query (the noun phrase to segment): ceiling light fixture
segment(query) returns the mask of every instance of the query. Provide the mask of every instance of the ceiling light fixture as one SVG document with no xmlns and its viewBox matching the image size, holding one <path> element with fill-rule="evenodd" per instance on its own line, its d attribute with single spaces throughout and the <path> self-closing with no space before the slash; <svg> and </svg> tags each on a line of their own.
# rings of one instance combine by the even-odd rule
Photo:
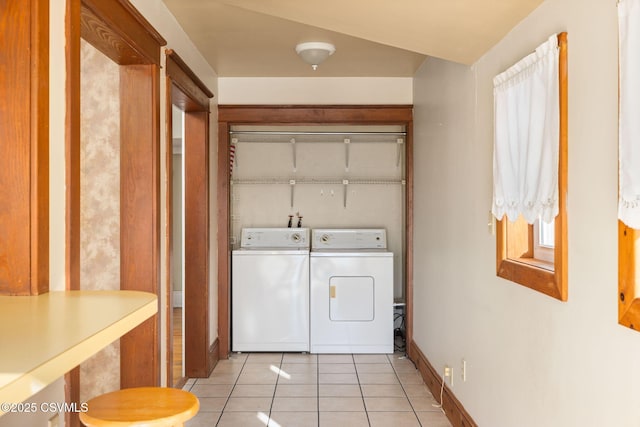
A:
<svg viewBox="0 0 640 427">
<path fill-rule="evenodd" d="M 322 42 L 307 42 L 298 44 L 295 49 L 298 55 L 307 63 L 311 65 L 314 71 L 316 70 L 319 65 L 335 52 L 335 47 L 333 44 Z"/>
</svg>

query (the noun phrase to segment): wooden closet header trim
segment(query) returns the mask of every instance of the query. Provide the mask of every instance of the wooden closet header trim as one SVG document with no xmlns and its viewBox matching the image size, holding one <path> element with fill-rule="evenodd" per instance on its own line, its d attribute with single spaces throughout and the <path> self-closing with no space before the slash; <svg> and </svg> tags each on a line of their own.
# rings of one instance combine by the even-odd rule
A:
<svg viewBox="0 0 640 427">
<path fill-rule="evenodd" d="M 82 0 L 81 7 L 81 34 L 83 38 L 119 65 L 144 64 L 153 64 L 160 65 L 160 47 L 166 45 L 166 41 L 140 13 L 127 0 Z"/>
<path fill-rule="evenodd" d="M 286 124 L 290 123 L 303 124 L 321 123 L 326 124 L 336 123 L 345 124 L 398 124 L 403 125 L 412 120 L 412 113 L 413 107 L 409 105 L 390 105 L 368 106 L 340 105 L 303 105 L 219 105 L 218 109 L 219 115 L 219 122 L 225 122 L 237 124 L 265 123 L 276 124 Z"/>
</svg>

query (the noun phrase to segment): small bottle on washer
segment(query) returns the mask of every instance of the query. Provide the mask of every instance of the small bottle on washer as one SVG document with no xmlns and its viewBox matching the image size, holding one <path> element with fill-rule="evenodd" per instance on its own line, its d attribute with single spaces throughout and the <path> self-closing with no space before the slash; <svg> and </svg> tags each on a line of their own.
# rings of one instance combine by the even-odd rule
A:
<svg viewBox="0 0 640 427">
<path fill-rule="evenodd" d="M 288 215 L 289 218 L 287 227 L 290 228 L 292 228 L 292 223 L 293 215 Z"/>
<path fill-rule="evenodd" d="M 303 218 L 298 212 L 298 217 L 297 228 L 301 228 L 302 226 L 302 218 Z"/>
</svg>

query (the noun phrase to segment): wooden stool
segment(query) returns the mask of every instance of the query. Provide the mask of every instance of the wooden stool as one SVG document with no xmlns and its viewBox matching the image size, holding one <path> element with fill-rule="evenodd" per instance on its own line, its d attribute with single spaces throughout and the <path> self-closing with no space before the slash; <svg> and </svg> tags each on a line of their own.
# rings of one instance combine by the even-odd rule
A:
<svg viewBox="0 0 640 427">
<path fill-rule="evenodd" d="M 198 412 L 199 402 L 196 396 L 189 392 L 179 389 L 159 387 L 142 387 L 125 389 L 97 396 L 87 402 L 88 410 L 80 414 L 80 421 L 89 427 L 116 426 L 181 426 Z"/>
</svg>

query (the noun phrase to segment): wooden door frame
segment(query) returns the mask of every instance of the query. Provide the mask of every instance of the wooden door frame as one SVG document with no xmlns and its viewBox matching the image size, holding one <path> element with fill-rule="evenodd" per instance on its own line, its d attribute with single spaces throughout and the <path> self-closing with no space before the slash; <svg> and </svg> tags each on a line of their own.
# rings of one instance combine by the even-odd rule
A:
<svg viewBox="0 0 640 427">
<path fill-rule="evenodd" d="M 217 193 L 218 269 L 218 331 L 219 357 L 226 360 L 230 352 L 230 262 L 231 256 L 229 240 L 230 236 L 230 181 L 229 158 L 230 137 L 229 131 L 233 125 L 384 125 L 401 125 L 406 127 L 407 134 L 406 149 L 406 190 L 405 221 L 406 225 L 405 238 L 406 245 L 405 266 L 405 288 L 406 308 L 405 315 L 407 352 L 412 348 L 413 324 L 413 122 L 411 105 L 385 105 L 373 106 L 343 105 L 310 106 L 298 105 L 218 105 L 218 189 Z M 413 354 L 408 354 L 410 358 L 414 358 Z"/>
<path fill-rule="evenodd" d="M 173 386 L 173 325 L 171 263 L 173 248 L 172 227 L 173 223 L 171 178 L 173 169 L 172 136 L 172 106 L 175 105 L 185 112 L 184 145 L 188 147 L 184 151 L 184 202 L 185 240 L 184 257 L 190 261 L 184 265 L 185 279 L 183 286 L 184 298 L 185 346 L 185 373 L 187 377 L 208 377 L 214 366 L 217 356 L 211 358 L 209 345 L 210 315 L 209 311 L 210 257 L 209 161 L 210 133 L 209 128 L 210 100 L 214 95 L 186 64 L 178 54 L 170 49 L 166 49 L 166 71 L 167 109 L 166 130 L 167 139 L 166 150 L 167 188 L 166 212 L 167 270 L 167 385 Z"/>
<path fill-rule="evenodd" d="M 159 295 L 160 265 L 160 157 L 159 85 L 160 49 L 167 42 L 127 0 L 67 0 L 65 30 L 66 44 L 66 185 L 66 289 L 80 290 L 80 38 L 84 39 L 120 66 L 121 136 L 121 289 L 145 291 Z M 140 386 L 156 386 L 160 383 L 159 315 L 156 314 L 121 338 L 120 352 L 121 356 L 120 379 L 122 388 Z M 66 375 L 66 401 L 79 403 L 79 367 Z M 77 414 L 68 413 L 65 424 L 74 426 L 79 425 Z"/>
<path fill-rule="evenodd" d="M 2 125 L 0 129 L 0 138 L 3 142 L 3 155 L 0 161 L 0 185 L 2 189 L 0 219 L 0 295 L 36 295 L 48 292 L 49 288 L 49 71 L 49 3 L 45 0 L 14 0 L 3 3 L 3 39 L 0 43 L 3 56 L 3 84 L 0 88 L 0 110 L 2 114 Z"/>
</svg>

